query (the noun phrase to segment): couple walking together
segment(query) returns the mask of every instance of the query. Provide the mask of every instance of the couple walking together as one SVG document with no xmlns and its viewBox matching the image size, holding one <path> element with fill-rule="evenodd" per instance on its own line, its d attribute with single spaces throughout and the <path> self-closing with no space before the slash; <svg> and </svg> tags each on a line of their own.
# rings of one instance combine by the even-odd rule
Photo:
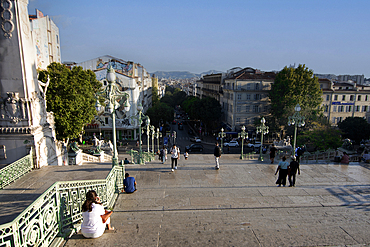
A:
<svg viewBox="0 0 370 247">
<path fill-rule="evenodd" d="M 295 157 L 293 155 L 291 163 L 289 164 L 286 160 L 286 156 L 282 156 L 282 161 L 279 162 L 275 175 L 279 172 L 279 176 L 277 182 L 276 180 L 276 185 L 277 183 L 279 188 L 282 184 L 284 187 L 286 184 L 286 177 L 288 176 L 289 183 L 289 187 L 291 187 L 295 186 L 297 170 L 299 175 L 300 175 L 299 163 L 297 162 Z"/>
</svg>

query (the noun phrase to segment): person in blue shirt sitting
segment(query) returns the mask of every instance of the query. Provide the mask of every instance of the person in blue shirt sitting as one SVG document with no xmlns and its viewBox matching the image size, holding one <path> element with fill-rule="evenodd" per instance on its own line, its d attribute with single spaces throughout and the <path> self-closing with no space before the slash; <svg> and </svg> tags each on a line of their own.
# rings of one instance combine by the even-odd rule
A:
<svg viewBox="0 0 370 247">
<path fill-rule="evenodd" d="M 124 187 L 124 191 L 127 193 L 132 193 L 136 191 L 137 190 L 136 187 L 137 184 L 134 177 L 130 177 L 129 173 L 126 173 L 125 176 L 125 178 L 123 182 Z"/>
</svg>

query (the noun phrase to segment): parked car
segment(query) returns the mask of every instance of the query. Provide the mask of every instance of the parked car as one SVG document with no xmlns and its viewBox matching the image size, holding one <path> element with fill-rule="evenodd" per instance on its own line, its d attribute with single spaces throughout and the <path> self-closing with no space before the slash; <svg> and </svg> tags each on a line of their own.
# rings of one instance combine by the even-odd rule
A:
<svg viewBox="0 0 370 247">
<path fill-rule="evenodd" d="M 199 137 L 193 137 L 189 139 L 191 140 L 190 141 L 198 143 L 202 141 L 201 140 Z"/>
<path fill-rule="evenodd" d="M 202 152 L 204 148 L 202 144 L 192 144 L 190 145 L 185 147 L 185 152 L 192 152 L 197 151 Z"/>
<path fill-rule="evenodd" d="M 236 141 L 232 141 L 224 143 L 224 146 L 227 147 L 238 147 L 239 145 L 240 144 Z"/>
<path fill-rule="evenodd" d="M 261 147 L 261 142 L 257 142 L 253 143 L 249 143 L 248 142 L 247 147 L 251 148 L 258 149 Z"/>
</svg>

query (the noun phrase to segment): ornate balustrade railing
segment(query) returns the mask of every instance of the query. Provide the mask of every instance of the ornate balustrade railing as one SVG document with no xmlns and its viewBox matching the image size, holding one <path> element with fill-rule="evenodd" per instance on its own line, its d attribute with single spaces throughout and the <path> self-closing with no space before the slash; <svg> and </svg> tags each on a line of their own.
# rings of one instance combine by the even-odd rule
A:
<svg viewBox="0 0 370 247">
<path fill-rule="evenodd" d="M 135 163 L 140 164 L 140 155 L 138 151 L 131 149 L 132 150 L 125 152 L 128 153 L 131 157 L 131 163 Z M 155 154 L 150 152 L 142 152 L 142 157 L 145 162 L 149 162 L 155 159 Z"/>
<path fill-rule="evenodd" d="M 317 164 L 319 160 L 323 160 L 327 161 L 334 160 L 334 158 L 337 154 L 337 151 L 333 149 L 328 149 L 330 150 L 322 151 L 317 151 L 313 153 L 305 152 L 300 159 L 300 163 L 306 162 L 307 164 L 309 160 L 315 161 Z"/>
<path fill-rule="evenodd" d="M 29 172 L 34 168 L 33 157 L 33 150 L 31 147 L 30 153 L 26 156 L 6 166 L 0 170 L 0 189 L 2 189 L 6 186 L 13 182 L 24 175 Z"/>
<path fill-rule="evenodd" d="M 0 246 L 3 247 L 49 246 L 53 241 L 56 245 L 73 232 L 78 230 L 82 216 L 81 207 L 85 199 L 86 192 L 90 190 L 95 190 L 103 201 L 103 205 L 109 208 L 113 206 L 119 191 L 122 187 L 124 175 L 124 166 L 114 166 L 106 178 L 107 179 L 95 180 L 84 180 L 76 181 L 56 182 L 28 207 L 16 218 L 11 222 L 0 225 Z"/>
</svg>

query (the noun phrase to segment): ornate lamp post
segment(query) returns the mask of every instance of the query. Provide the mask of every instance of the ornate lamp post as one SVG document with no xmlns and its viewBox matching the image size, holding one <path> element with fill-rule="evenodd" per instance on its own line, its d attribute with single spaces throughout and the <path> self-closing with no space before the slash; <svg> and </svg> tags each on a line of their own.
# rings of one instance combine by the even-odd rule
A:
<svg viewBox="0 0 370 247">
<path fill-rule="evenodd" d="M 158 154 L 160 149 L 159 146 L 159 141 L 160 143 L 159 138 L 163 137 L 162 136 L 162 133 L 160 131 L 158 127 L 157 129 L 156 136 L 157 140 Z"/>
<path fill-rule="evenodd" d="M 269 133 L 269 127 L 265 125 L 265 121 L 266 123 L 264 116 L 261 120 L 261 125 L 257 127 L 257 134 L 260 133 L 261 133 L 261 140 L 260 153 L 258 161 L 259 159 L 259 161 L 263 161 L 262 151 L 263 145 L 263 137 L 264 135 Z"/>
<path fill-rule="evenodd" d="M 221 150 L 223 154 L 223 138 L 226 137 L 226 133 L 224 133 L 224 129 L 222 127 L 221 129 L 221 133 L 220 131 L 218 137 L 222 138 L 221 139 Z"/>
<path fill-rule="evenodd" d="M 244 130 L 246 129 L 245 126 L 241 126 L 243 127 L 240 129 L 242 129 L 241 133 L 238 134 L 238 137 L 242 139 L 242 141 L 241 154 L 240 159 L 243 159 L 243 147 L 244 141 L 247 137 L 248 139 L 248 133 Z"/>
<path fill-rule="evenodd" d="M 137 115 L 131 117 L 138 120 L 139 128 L 139 164 L 145 164 L 145 162 L 143 158 L 142 146 L 141 139 L 142 131 L 141 126 L 143 122 L 143 120 L 149 120 L 149 117 L 144 115 L 142 112 L 143 108 L 141 104 L 139 103 L 137 107 L 138 113 Z M 148 144 L 149 146 L 149 143 Z"/>
<path fill-rule="evenodd" d="M 146 122 L 146 127 L 147 127 L 146 131 L 147 137 L 147 150 L 149 154 L 150 151 L 150 146 L 149 148 L 150 144 L 149 136 L 150 134 L 150 119 L 148 118 Z"/>
<path fill-rule="evenodd" d="M 301 108 L 299 104 L 297 104 L 294 109 L 295 109 L 295 112 L 293 116 L 289 116 L 288 119 L 289 119 L 288 124 L 289 126 L 294 125 L 295 128 L 294 133 L 293 151 L 293 155 L 295 152 L 296 143 L 297 127 L 303 127 L 305 124 L 304 119 L 305 121 L 305 117 L 300 115 L 299 111 L 300 113 Z"/>
<path fill-rule="evenodd" d="M 152 143 L 152 153 L 154 153 L 154 149 L 155 147 L 154 142 L 155 132 L 155 128 L 153 125 L 150 127 L 151 131 Z"/>
<path fill-rule="evenodd" d="M 126 93 L 119 90 L 117 84 L 115 83 L 116 77 L 114 69 L 110 66 L 107 70 L 107 74 L 106 78 L 108 82 L 108 87 L 107 85 L 103 92 L 97 94 L 98 98 L 99 96 L 105 99 L 105 103 L 107 103 L 108 110 L 112 115 L 112 121 L 113 143 L 113 150 L 112 167 L 118 164 L 118 154 L 116 144 L 117 144 L 116 139 L 116 135 L 115 110 L 119 107 L 124 103 L 124 108 L 126 112 L 129 111 L 130 107 L 128 103 L 129 94 Z M 101 106 L 98 99 L 97 101 L 96 106 L 97 111 L 100 112 Z"/>
</svg>

